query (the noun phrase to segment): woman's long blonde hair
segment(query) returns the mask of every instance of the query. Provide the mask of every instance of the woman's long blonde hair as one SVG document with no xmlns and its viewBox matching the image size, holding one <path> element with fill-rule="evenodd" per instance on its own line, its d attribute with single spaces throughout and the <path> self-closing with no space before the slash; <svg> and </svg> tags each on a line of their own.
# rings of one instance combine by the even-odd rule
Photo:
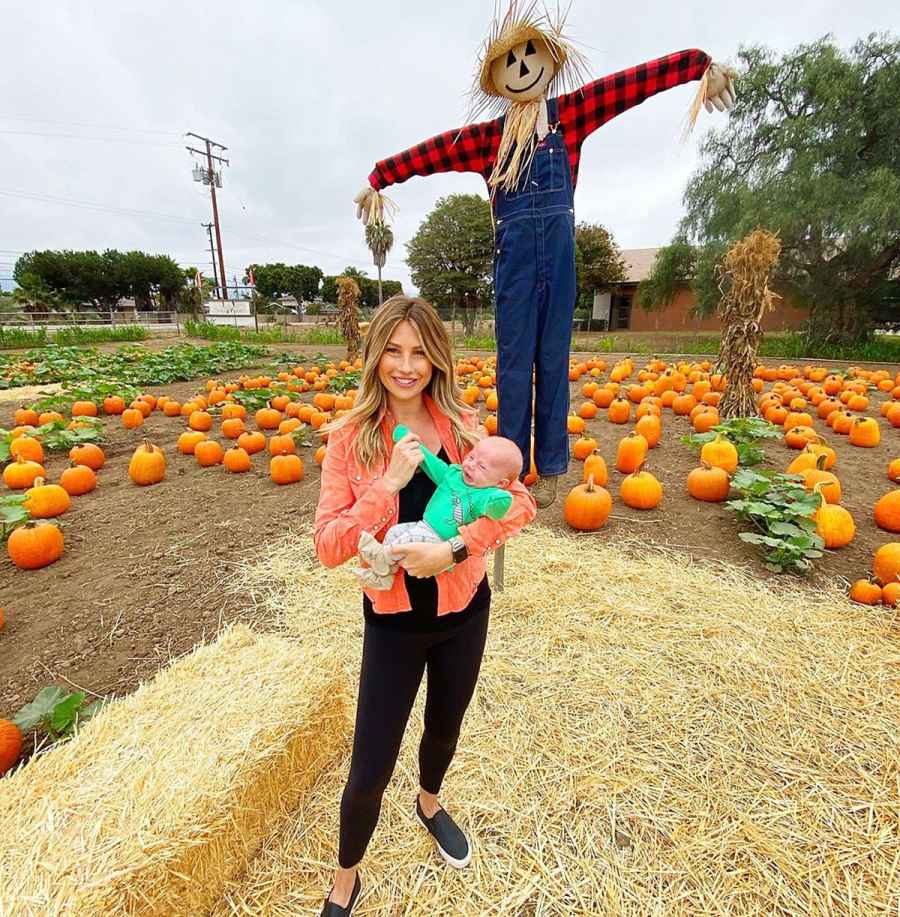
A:
<svg viewBox="0 0 900 917">
<path fill-rule="evenodd" d="M 350 424 L 357 424 L 354 450 L 357 462 L 361 467 L 372 468 L 386 464 L 389 459 L 380 424 L 388 408 L 387 392 L 380 380 L 378 370 L 380 360 L 397 325 L 402 321 L 409 321 L 418 331 L 426 355 L 432 365 L 432 377 L 426 390 L 438 408 L 449 419 L 457 448 L 461 451 L 479 441 L 479 434 L 465 427 L 462 416 L 473 411 L 462 399 L 455 379 L 452 346 L 445 327 L 435 309 L 424 299 L 397 295 L 389 299 L 378 309 L 369 326 L 364 343 L 362 375 L 353 407 L 344 415 L 320 428 L 322 432 L 332 432 Z"/>
</svg>

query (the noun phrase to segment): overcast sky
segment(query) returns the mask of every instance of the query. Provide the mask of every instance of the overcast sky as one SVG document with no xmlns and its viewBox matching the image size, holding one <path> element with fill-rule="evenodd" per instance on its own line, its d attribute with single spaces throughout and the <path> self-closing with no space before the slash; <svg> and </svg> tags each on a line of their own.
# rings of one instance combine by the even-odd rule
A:
<svg viewBox="0 0 900 917">
<path fill-rule="evenodd" d="M 412 0 L 286 0 L 169 2 L 33 0 L 3 6 L 3 90 L 0 94 L 0 277 L 9 278 L 18 253 L 37 248 L 134 249 L 167 254 L 212 273 L 204 223 L 212 219 L 208 188 L 193 182 L 186 130 L 207 136 L 229 147 L 219 205 L 227 276 L 240 278 L 248 262 L 314 263 L 330 274 L 352 264 L 375 275 L 352 200 L 377 160 L 463 122 L 474 63 L 493 11 L 493 0 L 457 0 L 445 4 Z M 756 4 L 699 2 L 638 4 L 574 0 L 567 30 L 587 53 L 596 77 L 687 47 L 700 47 L 718 60 L 732 60 L 740 44 L 762 43 L 783 51 L 831 32 L 844 48 L 871 31 L 900 31 L 896 0 L 757 0 Z M 576 219 L 606 224 L 622 248 L 655 246 L 668 242 L 682 212 L 681 197 L 703 132 L 726 117 L 702 112 L 698 132 L 683 146 L 677 136 L 696 86 L 690 83 L 657 96 L 608 123 L 588 139 L 583 149 L 576 201 Z M 487 193 L 482 179 L 473 174 L 451 173 L 410 180 L 387 191 L 400 207 L 384 276 L 401 280 L 412 293 L 404 245 L 439 198 L 452 193 Z"/>
</svg>

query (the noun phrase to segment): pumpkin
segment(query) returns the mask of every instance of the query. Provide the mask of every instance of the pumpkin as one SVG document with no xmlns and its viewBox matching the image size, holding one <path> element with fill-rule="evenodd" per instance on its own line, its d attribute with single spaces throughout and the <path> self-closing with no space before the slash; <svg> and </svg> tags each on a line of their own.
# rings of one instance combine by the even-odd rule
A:
<svg viewBox="0 0 900 917">
<path fill-rule="evenodd" d="M 312 402 L 314 406 L 325 412 L 332 411 L 335 407 L 335 402 L 336 398 L 333 394 L 322 391 L 314 395 Z M 277 407 L 273 402 L 273 406 Z"/>
<path fill-rule="evenodd" d="M 624 478 L 620 487 L 620 495 L 624 503 L 630 507 L 643 510 L 655 508 L 660 502 L 662 497 L 662 485 L 650 472 L 638 470 Z"/>
<path fill-rule="evenodd" d="M 641 435 L 645 440 L 649 448 L 655 448 L 661 438 L 662 430 L 662 424 L 659 415 L 652 414 L 646 414 L 639 418 L 635 427 L 635 432 Z"/>
<path fill-rule="evenodd" d="M 70 496 L 66 490 L 57 484 L 46 484 L 44 477 L 38 477 L 31 488 L 26 491 L 24 506 L 34 519 L 53 518 L 65 512 L 70 506 Z"/>
<path fill-rule="evenodd" d="M 282 435 L 274 435 L 269 439 L 268 446 L 271 455 L 284 455 L 296 452 L 296 445 L 293 437 L 289 433 Z"/>
<path fill-rule="evenodd" d="M 610 422 L 618 424 L 623 424 L 629 421 L 631 414 L 631 403 L 625 398 L 616 397 L 611 402 L 607 410 L 607 415 Z"/>
<path fill-rule="evenodd" d="M 11 769 L 20 758 L 23 742 L 21 731 L 13 722 L 7 719 L 0 719 L 0 778 Z"/>
<path fill-rule="evenodd" d="M 139 398 L 132 401 L 128 408 L 141 412 L 143 418 L 149 417 L 153 410 L 148 402 Z"/>
<path fill-rule="evenodd" d="M 648 448 L 648 443 L 644 436 L 636 432 L 633 432 L 627 436 L 622 438 L 618 446 L 616 463 L 616 467 L 620 472 L 629 474 L 637 470 L 645 460 Z"/>
<path fill-rule="evenodd" d="M 222 448 L 217 441 L 204 439 L 195 446 L 194 455 L 198 465 L 202 467 L 208 467 L 222 463 L 224 455 Z"/>
<path fill-rule="evenodd" d="M 874 554 L 872 567 L 875 578 L 882 584 L 894 582 L 900 578 L 900 542 L 890 542 L 880 547 Z"/>
<path fill-rule="evenodd" d="M 147 393 L 139 395 L 137 400 L 144 402 L 149 406 L 151 412 L 156 409 L 157 403 L 157 399 L 154 395 Z"/>
<path fill-rule="evenodd" d="M 252 463 L 249 455 L 246 450 L 235 444 L 225 452 L 223 458 L 223 463 L 229 472 L 236 473 L 242 473 L 250 470 Z"/>
<path fill-rule="evenodd" d="M 839 504 L 842 497 L 842 489 L 839 479 L 831 472 L 824 470 L 825 458 L 824 454 L 818 454 L 816 467 L 804 470 L 801 474 L 803 478 L 805 488 L 809 491 L 813 491 L 821 483 L 821 491 L 826 501 L 831 504 Z"/>
<path fill-rule="evenodd" d="M 569 434 L 582 434 L 585 428 L 585 420 L 576 414 L 573 413 L 568 415 L 567 420 L 567 430 Z"/>
<path fill-rule="evenodd" d="M 164 479 L 166 472 L 166 459 L 162 449 L 145 439 L 142 445 L 137 448 L 133 454 L 129 464 L 128 471 L 129 476 L 135 484 L 142 486 L 158 483 Z"/>
<path fill-rule="evenodd" d="M 314 411 L 310 416 L 309 421 L 309 425 L 315 430 L 317 430 L 331 418 L 329 414 L 318 411 Z"/>
<path fill-rule="evenodd" d="M 39 414 L 39 425 L 50 423 L 54 421 L 65 421 L 63 415 L 55 411 L 49 411 Z"/>
<path fill-rule="evenodd" d="M 181 414 L 182 406 L 180 402 L 173 400 L 168 400 L 163 407 L 163 412 L 165 416 L 170 417 L 178 416 Z"/>
<path fill-rule="evenodd" d="M 795 449 L 802 449 L 810 442 L 814 441 L 818 435 L 811 427 L 801 426 L 795 426 L 786 431 L 785 436 L 785 442 L 788 447 Z"/>
<path fill-rule="evenodd" d="M 888 466 L 887 475 L 890 480 L 896 482 L 900 482 L 900 458 L 891 461 Z"/>
<path fill-rule="evenodd" d="M 222 410 L 221 416 L 223 420 L 236 419 L 246 420 L 246 409 L 243 405 L 236 403 L 225 404 Z"/>
<path fill-rule="evenodd" d="M 71 413 L 72 417 L 83 416 L 98 416 L 98 409 L 96 404 L 90 401 L 77 401 L 72 404 Z"/>
<path fill-rule="evenodd" d="M 852 422 L 849 433 L 849 441 L 851 445 L 869 448 L 877 446 L 880 441 L 880 427 L 878 422 L 874 418 L 866 417 L 855 417 Z"/>
<path fill-rule="evenodd" d="M 8 488 L 15 490 L 22 490 L 32 487 L 36 478 L 41 477 L 46 477 L 46 472 L 42 464 L 18 456 L 15 461 L 7 465 L 3 472 L 3 481 Z"/>
<path fill-rule="evenodd" d="M 881 601 L 882 591 L 880 586 L 865 579 L 858 579 L 852 586 L 849 593 L 850 600 L 860 604 L 871 605 L 877 604 Z"/>
<path fill-rule="evenodd" d="M 882 587 L 882 603 L 887 606 L 896 607 L 900 598 L 900 582 L 891 582 Z"/>
<path fill-rule="evenodd" d="M 327 448 L 328 447 L 324 444 L 318 447 L 314 455 L 314 460 L 318 465 L 322 465 L 326 452 Z"/>
<path fill-rule="evenodd" d="M 275 455 L 270 462 L 270 476 L 275 483 L 282 485 L 299 482 L 303 477 L 303 462 L 297 454 Z"/>
<path fill-rule="evenodd" d="M 597 449 L 598 445 L 595 438 L 582 436 L 573 445 L 573 454 L 576 459 L 583 462 L 589 455 Z"/>
<path fill-rule="evenodd" d="M 605 487 L 608 481 L 608 470 L 605 460 L 597 449 L 585 458 L 583 469 L 583 482 L 587 481 L 589 477 L 593 476 L 594 481 L 597 486 Z"/>
<path fill-rule="evenodd" d="M 484 421 L 484 427 L 488 435 L 497 435 L 498 431 L 498 419 L 496 415 L 492 414 L 488 414 Z"/>
<path fill-rule="evenodd" d="M 730 489 L 730 480 L 727 472 L 720 467 L 704 462 L 701 466 L 692 470 L 689 474 L 687 480 L 687 490 L 692 498 L 705 502 L 722 502 L 728 497 Z"/>
<path fill-rule="evenodd" d="M 281 412 L 269 407 L 265 407 L 258 410 L 255 415 L 255 419 L 257 426 L 260 430 L 272 430 L 277 428 L 283 418 Z"/>
<path fill-rule="evenodd" d="M 821 499 L 820 505 L 813 515 L 813 520 L 816 525 L 817 534 L 823 539 L 826 548 L 832 549 L 844 547 L 854 538 L 856 529 L 854 521 L 850 513 L 844 508 L 838 505 L 829 504 L 822 492 L 822 486 L 821 482 L 815 485 L 814 489 Z"/>
<path fill-rule="evenodd" d="M 713 466 L 722 468 L 729 474 L 734 473 L 738 465 L 738 453 L 736 447 L 719 432 L 713 440 L 704 444 L 701 450 L 700 460 Z"/>
<path fill-rule="evenodd" d="M 302 422 L 296 417 L 290 417 L 280 422 L 278 429 L 278 434 L 282 435 L 290 433 L 302 426 Z"/>
<path fill-rule="evenodd" d="M 891 532 L 900 532 L 900 489 L 896 489 L 889 492 L 879 499 L 874 506 L 874 518 L 878 527 Z"/>
<path fill-rule="evenodd" d="M 793 460 L 787 468 L 787 473 L 792 474 L 801 474 L 805 471 L 811 469 L 816 468 L 817 464 L 818 456 L 816 452 L 809 448 L 809 443 Z"/>
<path fill-rule="evenodd" d="M 612 505 L 612 500 L 608 491 L 603 486 L 595 485 L 593 475 L 590 475 L 586 483 L 580 484 L 573 487 L 565 499 L 563 508 L 565 521 L 573 528 L 582 531 L 594 531 L 600 529 L 607 521 Z"/>
<path fill-rule="evenodd" d="M 721 422 L 717 409 L 705 406 L 703 410 L 694 415 L 692 425 L 696 433 L 706 433 Z"/>
<path fill-rule="evenodd" d="M 266 439 L 263 433 L 256 431 L 247 431 L 238 437 L 237 444 L 251 455 L 266 449 Z"/>
<path fill-rule="evenodd" d="M 195 450 L 196 446 L 207 438 L 204 432 L 192 430 L 187 430 L 178 437 L 177 444 L 179 451 L 183 454 L 195 454 Z"/>
<path fill-rule="evenodd" d="M 39 464 L 43 462 L 44 456 L 43 448 L 39 440 L 33 437 L 26 435 L 20 435 L 12 439 L 9 446 L 9 451 L 11 458 L 16 458 L 21 455 L 23 459 L 38 463 Z"/>
<path fill-rule="evenodd" d="M 611 388 L 607 386 L 600 386 L 591 397 L 593 402 L 600 408 L 608 408 L 615 397 L 615 391 Z"/>
<path fill-rule="evenodd" d="M 834 431 L 841 435 L 847 435 L 851 429 L 854 419 L 850 413 L 842 410 L 836 412 L 829 416 L 829 420 L 833 418 L 831 426 Z"/>
<path fill-rule="evenodd" d="M 243 419 L 236 417 L 232 417 L 222 421 L 221 430 L 224 437 L 231 439 L 238 439 L 245 430 L 245 425 Z"/>
<path fill-rule="evenodd" d="M 29 425 L 33 427 L 40 424 L 40 415 L 35 409 L 19 408 L 14 412 L 14 425 Z"/>
<path fill-rule="evenodd" d="M 133 429 L 143 425 L 145 419 L 144 415 L 140 410 L 133 408 L 128 408 L 122 412 L 121 417 L 123 426 L 128 429 Z"/>
<path fill-rule="evenodd" d="M 578 410 L 578 415 L 583 419 L 592 419 L 597 415 L 598 407 L 593 401 L 585 401 L 580 406 Z"/>
<path fill-rule="evenodd" d="M 204 432 L 211 430 L 213 418 L 207 411 L 194 411 L 189 415 L 188 424 L 191 429 Z"/>
<path fill-rule="evenodd" d="M 835 451 L 820 438 L 817 442 L 809 443 L 806 448 L 817 455 L 825 455 L 825 460 L 824 470 L 830 470 L 836 464 L 837 458 Z"/>
<path fill-rule="evenodd" d="M 80 496 L 92 491 L 96 488 L 97 482 L 96 473 L 90 467 L 73 462 L 60 476 L 59 483 L 71 496 Z"/>
<path fill-rule="evenodd" d="M 94 443 L 84 443 L 72 447 L 68 454 L 70 459 L 78 464 L 83 464 L 96 471 L 103 467 L 105 460 L 105 455 L 102 449 Z"/>
<path fill-rule="evenodd" d="M 30 520 L 26 523 L 14 529 L 7 541 L 7 551 L 11 560 L 18 568 L 29 570 L 38 569 L 53 563 L 63 554 L 64 540 L 62 532 L 56 524 L 48 522 L 35 522 Z"/>
<path fill-rule="evenodd" d="M 103 405 L 105 415 L 121 415 L 125 409 L 125 404 L 124 400 L 121 396 L 111 395 L 104 398 Z"/>
<path fill-rule="evenodd" d="M 694 396 L 688 393 L 684 393 L 675 397 L 672 404 L 672 409 L 675 414 L 681 416 L 688 415 L 697 402 Z"/>
</svg>

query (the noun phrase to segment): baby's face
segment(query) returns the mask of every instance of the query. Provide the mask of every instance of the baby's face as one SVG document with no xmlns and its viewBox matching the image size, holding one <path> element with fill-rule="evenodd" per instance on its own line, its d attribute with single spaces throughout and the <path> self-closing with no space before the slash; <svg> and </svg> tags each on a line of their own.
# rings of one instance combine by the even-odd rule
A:
<svg viewBox="0 0 900 917">
<path fill-rule="evenodd" d="M 478 442 L 461 462 L 463 477 L 466 484 L 475 487 L 483 487 L 496 486 L 507 476 L 500 460 L 499 451 L 492 439 L 488 438 Z"/>
</svg>

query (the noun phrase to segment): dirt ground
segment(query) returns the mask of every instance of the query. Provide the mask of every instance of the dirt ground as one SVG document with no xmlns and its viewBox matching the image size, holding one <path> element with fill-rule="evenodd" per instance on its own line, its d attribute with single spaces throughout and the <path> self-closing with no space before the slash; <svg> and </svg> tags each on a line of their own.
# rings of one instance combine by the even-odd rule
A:
<svg viewBox="0 0 900 917">
<path fill-rule="evenodd" d="M 107 459 L 94 492 L 72 500 L 72 507 L 62 518 L 67 549 L 58 563 L 31 573 L 16 569 L 3 551 L 0 557 L 0 608 L 5 609 L 6 627 L 0 634 L 0 717 L 10 716 L 47 684 L 86 691 L 89 697 L 127 694 L 172 659 L 213 637 L 226 622 L 256 620 L 254 607 L 222 592 L 220 584 L 236 564 L 265 550 L 267 540 L 304 525 L 314 516 L 321 474 L 310 449 L 303 450 L 304 480 L 282 488 L 270 481 L 267 454 L 256 455 L 252 472 L 232 476 L 221 466 L 204 469 L 176 450 L 176 438 L 186 428 L 183 420 L 153 412 L 141 430 L 124 430 L 118 417 L 105 418 Z M 684 482 L 698 455 L 679 440 L 690 428 L 688 420 L 665 413 L 663 438 L 645 466 L 664 484 L 664 499 L 658 510 L 642 512 L 625 507 L 618 498 L 622 475 L 613 468 L 617 443 L 630 428 L 609 423 L 603 411 L 586 425 L 608 462 L 614 507 L 608 525 L 598 533 L 584 534 L 587 550 L 592 539 L 609 540 L 636 534 L 695 559 L 714 558 L 744 565 L 765 580 L 774 575 L 763 567 L 757 549 L 737 539 L 741 526 L 724 506 L 698 503 L 687 495 Z M 889 460 L 900 455 L 900 434 L 877 413 L 884 395 L 875 394 L 869 412 L 881 422 L 882 442 L 876 449 L 857 449 L 816 420 L 817 426 L 839 454 L 836 469 L 844 489 L 843 505 L 854 515 L 857 538 L 840 552 L 827 552 L 808 579 L 815 586 L 835 578 L 841 584 L 867 574 L 874 549 L 894 537 L 874 526 L 872 504 L 893 486 L 885 476 Z M 136 488 L 126 475 L 129 459 L 144 435 L 163 448 L 169 459 L 167 479 L 153 487 Z M 573 461 L 556 504 L 539 512 L 539 522 L 568 531 L 562 516 L 562 497 L 581 479 L 581 463 Z M 200 380 L 147 389 L 182 401 L 205 386 Z M 796 454 L 778 441 L 766 445 L 767 464 L 782 471 Z M 45 462 L 50 480 L 56 480 L 69 460 L 60 452 Z M 11 427 L 15 401 L 0 403 L 0 427 Z M 318 350 L 340 356 L 338 349 L 287 345 L 277 350 L 311 354 Z M 583 380 L 571 385 L 573 407 L 580 404 Z M 32 736 L 27 737 L 25 755 L 33 754 Z M 615 570 L 597 570 L 598 576 L 615 576 Z"/>
</svg>

